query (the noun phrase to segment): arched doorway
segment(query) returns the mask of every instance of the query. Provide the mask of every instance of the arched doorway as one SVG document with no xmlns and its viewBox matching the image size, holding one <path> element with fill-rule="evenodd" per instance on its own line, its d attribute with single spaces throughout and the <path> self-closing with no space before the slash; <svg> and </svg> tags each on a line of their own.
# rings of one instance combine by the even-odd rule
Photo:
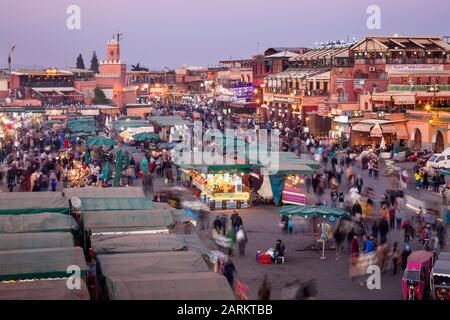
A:
<svg viewBox="0 0 450 320">
<path fill-rule="evenodd" d="M 434 151 L 438 153 L 444 151 L 444 138 L 442 132 L 438 130 L 434 135 Z"/>
<path fill-rule="evenodd" d="M 415 150 L 422 150 L 422 135 L 420 129 L 415 128 L 413 139 L 414 143 L 413 148 Z"/>
</svg>

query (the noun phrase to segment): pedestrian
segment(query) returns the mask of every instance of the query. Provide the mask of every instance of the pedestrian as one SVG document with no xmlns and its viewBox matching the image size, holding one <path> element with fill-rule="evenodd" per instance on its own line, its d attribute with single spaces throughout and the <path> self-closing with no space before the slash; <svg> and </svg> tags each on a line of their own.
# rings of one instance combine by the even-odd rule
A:
<svg viewBox="0 0 450 320">
<path fill-rule="evenodd" d="M 339 259 L 342 253 L 342 244 L 344 240 L 344 236 L 341 231 L 340 228 L 340 224 L 335 231 L 334 233 L 334 237 L 336 244 L 336 259 Z"/>
<path fill-rule="evenodd" d="M 231 259 L 229 257 L 228 259 L 225 263 L 223 269 L 223 274 L 232 288 L 233 288 L 234 283 L 234 279 L 236 271 L 236 269 Z"/>
<path fill-rule="evenodd" d="M 352 264 L 354 265 L 356 264 L 360 254 L 360 250 L 358 240 L 356 235 L 354 235 L 351 241 L 351 250 Z"/>
<path fill-rule="evenodd" d="M 404 210 L 405 202 L 403 198 L 399 196 L 397 196 L 395 200 L 395 205 L 394 203 L 395 211 L 396 229 L 399 230 L 401 229 L 401 224 L 404 217 Z"/>
<path fill-rule="evenodd" d="M 236 210 L 234 210 L 233 213 L 230 218 L 233 232 L 235 233 L 233 234 L 237 234 L 237 233 L 239 229 L 243 224 L 242 218 L 241 218 Z"/>
<path fill-rule="evenodd" d="M 388 213 L 389 219 L 389 226 L 390 230 L 394 230 L 395 229 L 395 225 L 396 211 L 394 207 L 391 207 L 389 210 L 389 215 Z"/>
<path fill-rule="evenodd" d="M 389 231 L 389 224 L 387 220 L 385 219 L 381 219 L 379 223 L 380 241 L 381 244 L 383 244 L 387 242 L 387 235 Z"/>
<path fill-rule="evenodd" d="M 342 209 L 343 209 L 344 205 L 344 194 L 342 188 L 341 188 L 339 192 L 339 208 Z"/>
<path fill-rule="evenodd" d="M 306 190 L 309 195 L 311 187 L 312 183 L 312 179 L 311 175 L 306 175 L 305 180 L 305 184 Z"/>
<path fill-rule="evenodd" d="M 417 190 L 419 190 L 421 186 L 421 181 L 422 177 L 420 171 L 421 170 L 416 170 L 415 173 L 415 185 Z"/>
<path fill-rule="evenodd" d="M 248 241 L 246 232 L 244 230 L 242 226 L 243 225 L 241 225 L 236 235 L 236 239 L 240 256 L 244 256 L 245 254 L 245 248 Z"/>
<path fill-rule="evenodd" d="M 270 300 L 271 290 L 271 286 L 269 282 L 268 281 L 267 275 L 264 275 L 264 278 L 262 283 L 258 291 L 258 300 Z"/>
<path fill-rule="evenodd" d="M 331 207 L 333 208 L 337 208 L 338 194 L 336 190 L 337 189 L 332 189 L 330 194 L 331 198 Z"/>
<path fill-rule="evenodd" d="M 393 271 L 393 275 L 395 275 L 397 274 L 398 260 L 400 256 L 400 252 L 398 248 L 398 243 L 396 242 L 395 241 L 391 250 L 391 258 Z"/>
</svg>

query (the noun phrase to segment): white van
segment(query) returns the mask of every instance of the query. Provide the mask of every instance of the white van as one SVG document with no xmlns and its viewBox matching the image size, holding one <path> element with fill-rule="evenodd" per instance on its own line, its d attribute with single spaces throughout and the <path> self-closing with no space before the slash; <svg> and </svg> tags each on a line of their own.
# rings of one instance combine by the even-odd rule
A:
<svg viewBox="0 0 450 320">
<path fill-rule="evenodd" d="M 443 153 L 435 154 L 432 155 L 428 160 L 427 165 L 433 168 L 438 169 L 450 169 L 450 148 L 446 148 Z"/>
</svg>

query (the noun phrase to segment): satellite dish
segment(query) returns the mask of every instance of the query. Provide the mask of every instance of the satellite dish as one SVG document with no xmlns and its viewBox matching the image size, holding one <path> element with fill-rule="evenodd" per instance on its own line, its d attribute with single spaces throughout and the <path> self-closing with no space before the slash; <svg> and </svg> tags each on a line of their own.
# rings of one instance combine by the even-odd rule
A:
<svg viewBox="0 0 450 320">
<path fill-rule="evenodd" d="M 10 103 L 12 102 L 11 98 L 7 97 L 6 99 L 5 97 L 5 102 L 9 104 Z"/>
<path fill-rule="evenodd" d="M 82 202 L 81 202 L 80 198 L 76 197 L 77 196 L 73 196 L 71 199 L 71 203 L 73 207 L 77 209 L 81 208 L 81 206 Z"/>
</svg>

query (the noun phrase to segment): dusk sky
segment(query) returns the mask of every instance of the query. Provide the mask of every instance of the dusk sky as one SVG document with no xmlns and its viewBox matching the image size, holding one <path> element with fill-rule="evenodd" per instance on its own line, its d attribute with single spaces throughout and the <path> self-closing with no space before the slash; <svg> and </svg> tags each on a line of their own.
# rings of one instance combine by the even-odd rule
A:
<svg viewBox="0 0 450 320">
<path fill-rule="evenodd" d="M 130 64 L 140 63 L 152 69 L 160 69 L 165 66 L 173 68 L 184 65 L 216 65 L 221 59 L 250 57 L 257 53 L 258 43 L 261 51 L 272 46 L 313 46 L 315 42 L 352 38 L 360 39 L 366 35 L 409 34 L 416 35 L 450 35 L 450 24 L 448 20 L 450 0 L 415 1 L 411 0 L 229 0 L 128 0 L 124 1 L 108 0 L 0 0 L 0 66 L 6 66 L 9 45 L 17 45 L 12 65 L 34 65 L 64 67 L 74 65 L 78 54 L 82 53 L 86 66 L 89 67 L 92 51 L 96 49 L 99 59 L 105 58 L 106 42 L 111 39 L 113 33 L 120 31 L 123 35 L 121 52 L 123 60 Z M 70 30 L 66 27 L 67 7 L 73 4 L 81 7 L 81 30 Z M 369 30 L 365 24 L 369 15 L 365 12 L 369 5 L 378 5 L 381 9 L 381 30 Z"/>
</svg>

